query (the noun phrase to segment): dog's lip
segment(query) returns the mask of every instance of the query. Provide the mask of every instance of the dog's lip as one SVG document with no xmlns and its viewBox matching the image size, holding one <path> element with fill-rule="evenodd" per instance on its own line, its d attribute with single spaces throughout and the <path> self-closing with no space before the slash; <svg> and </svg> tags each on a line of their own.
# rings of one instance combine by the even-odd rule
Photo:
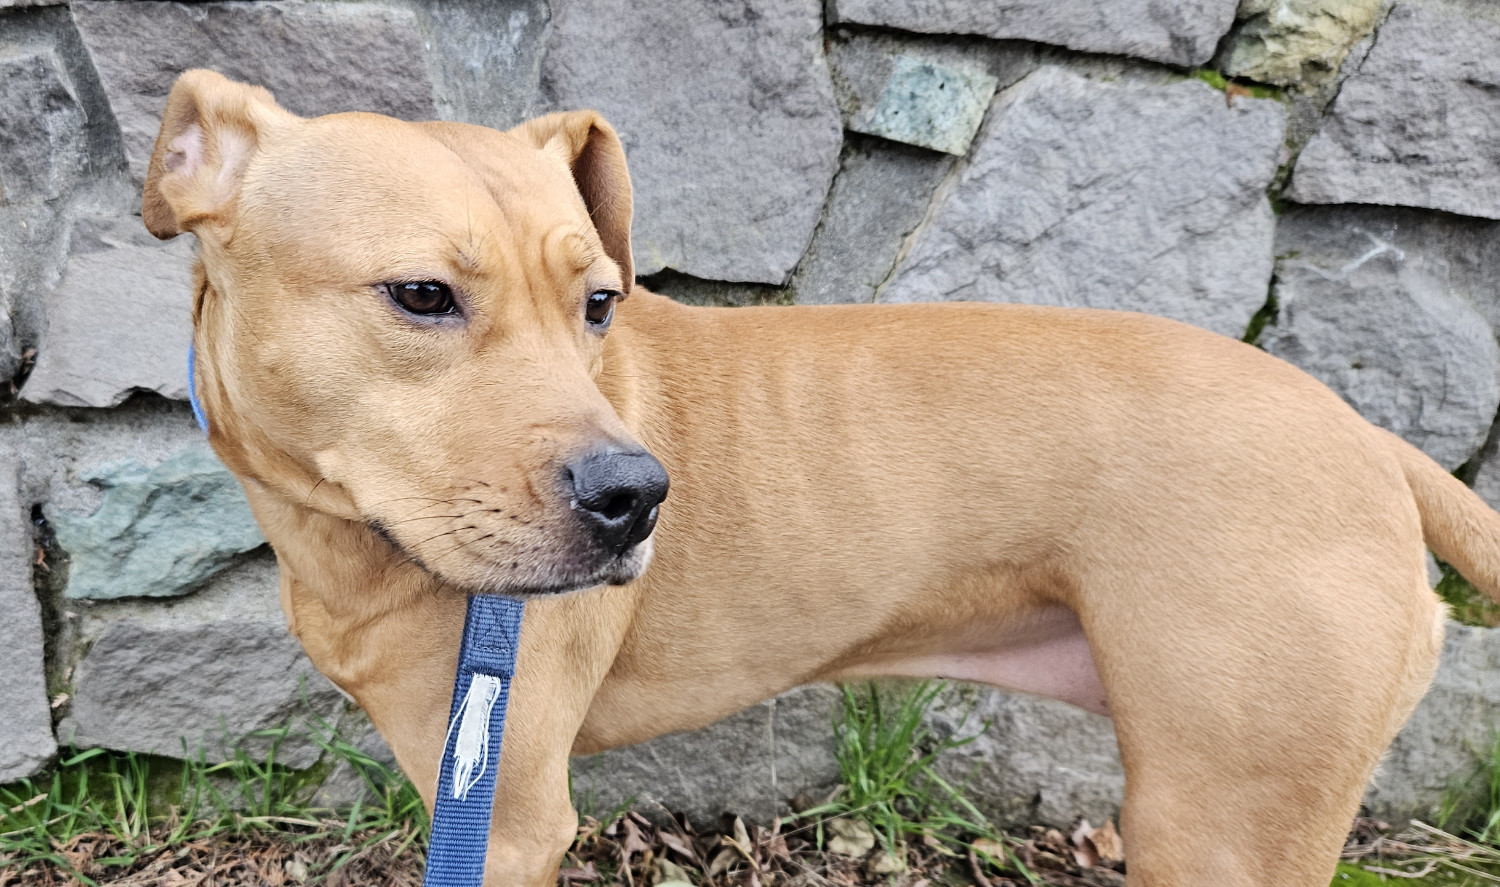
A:
<svg viewBox="0 0 1500 887">
<path fill-rule="evenodd" d="M 642 542 L 624 553 L 617 555 L 586 578 L 573 582 L 562 582 L 547 586 L 517 587 L 501 589 L 487 589 L 482 593 L 494 593 L 522 597 L 534 597 L 553 596 L 583 591 L 604 586 L 622 586 L 634 581 L 644 572 L 644 564 L 634 569 L 624 569 L 629 561 L 634 559 L 638 548 Z"/>
<path fill-rule="evenodd" d="M 615 555 L 584 577 L 574 580 L 557 582 L 544 585 L 521 586 L 517 585 L 505 586 L 489 585 L 475 589 L 466 583 L 456 581 L 431 567 L 415 552 L 402 545 L 379 518 L 367 518 L 365 523 L 373 532 L 416 567 L 439 581 L 464 589 L 467 593 L 496 594 L 519 597 L 546 597 L 581 591 L 606 585 L 619 586 L 635 581 L 644 572 L 645 564 L 629 569 L 628 564 L 637 558 L 641 548 L 649 543 L 650 536 L 625 551 Z"/>
</svg>

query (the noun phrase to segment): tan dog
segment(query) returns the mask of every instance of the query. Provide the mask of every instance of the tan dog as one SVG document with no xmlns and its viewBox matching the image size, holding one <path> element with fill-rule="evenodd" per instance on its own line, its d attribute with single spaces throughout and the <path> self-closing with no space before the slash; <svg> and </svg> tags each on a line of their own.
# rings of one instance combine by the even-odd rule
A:
<svg viewBox="0 0 1500 887">
<path fill-rule="evenodd" d="M 317 666 L 361 703 L 431 804 L 467 592 L 530 595 L 504 746 L 486 884 L 549 885 L 576 828 L 567 790 L 567 757 L 695 727 L 802 683 L 870 675 L 949 676 L 1052 696 L 1112 715 L 1127 776 L 1123 823 L 1132 885 L 1324 885 L 1376 760 L 1422 695 L 1438 659 L 1444 610 L 1425 583 L 1424 542 L 1491 593 L 1500 587 L 1500 516 L 1412 446 L 1370 425 L 1314 379 L 1252 347 L 1171 321 L 1128 313 L 991 305 L 707 309 L 686 307 L 631 286 L 631 190 L 618 138 L 590 111 L 547 116 L 505 133 L 454 123 L 407 123 L 365 113 L 295 118 L 263 91 L 195 70 L 173 88 L 144 189 L 143 220 L 159 238 L 191 230 L 201 241 L 195 314 L 200 393 L 217 453 L 240 477 L 278 558 L 287 620 Z"/>
</svg>

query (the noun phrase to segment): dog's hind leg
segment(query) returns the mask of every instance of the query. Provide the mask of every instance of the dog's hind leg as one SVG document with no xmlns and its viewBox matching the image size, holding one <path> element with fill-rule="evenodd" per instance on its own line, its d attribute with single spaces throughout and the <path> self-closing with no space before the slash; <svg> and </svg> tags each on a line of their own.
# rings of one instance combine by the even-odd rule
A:
<svg viewBox="0 0 1500 887">
<path fill-rule="evenodd" d="M 1101 638 L 1093 652 L 1109 695 L 1127 782 L 1121 821 L 1131 887 L 1326 886 L 1373 766 L 1428 685 L 1441 645 L 1441 608 L 1423 582 L 1389 579 L 1372 589 L 1368 570 L 1313 571 L 1311 580 L 1344 583 L 1338 594 L 1275 594 L 1202 575 L 1157 576 L 1158 587 L 1111 595 L 1083 617 L 1092 638 Z M 1132 582 L 1153 581 L 1136 574 Z"/>
</svg>

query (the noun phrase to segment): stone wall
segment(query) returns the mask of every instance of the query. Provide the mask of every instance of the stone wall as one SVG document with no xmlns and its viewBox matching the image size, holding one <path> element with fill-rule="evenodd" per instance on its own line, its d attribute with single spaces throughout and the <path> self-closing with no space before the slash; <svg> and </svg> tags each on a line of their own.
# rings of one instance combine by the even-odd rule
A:
<svg viewBox="0 0 1500 887">
<path fill-rule="evenodd" d="M 635 176 L 637 268 L 649 284 L 682 300 L 712 304 L 981 300 L 1123 308 L 1159 313 L 1258 343 L 1324 380 L 1371 420 L 1403 435 L 1500 505 L 1500 457 L 1488 441 L 1500 398 L 1500 7 L 1486 0 L 933 0 L 660 0 L 425 0 L 193 3 L 0 0 L 0 381 L 0 491 L 0 782 L 38 772 L 63 743 L 220 758 L 247 733 L 292 722 L 334 722 L 372 750 L 380 744 L 286 636 L 276 602 L 274 563 L 232 482 L 205 449 L 184 404 L 191 237 L 162 245 L 145 234 L 138 215 L 140 181 L 167 89 L 178 71 L 200 65 L 267 86 L 302 115 L 356 109 L 507 127 L 546 109 L 596 106 L 619 128 Z M 808 687 L 709 728 L 577 762 L 575 787 L 581 806 L 604 811 L 631 795 L 709 819 L 727 808 L 766 818 L 793 794 L 821 792 L 836 780 L 829 726 L 837 694 Z M 1121 773 L 1108 721 L 1049 702 L 962 687 L 933 714 L 940 731 L 990 720 L 988 732 L 945 764 L 997 816 L 1054 821 L 1107 814 L 1120 798 Z M 1500 722 L 1500 642 L 1490 630 L 1454 628 L 1437 685 L 1391 755 L 1368 800 L 1380 813 L 1429 815 L 1445 783 Z M 283 752 L 292 767 L 313 765 L 318 746 L 295 738 Z M 350 786 L 335 779 L 325 796 L 347 799 Z"/>
</svg>

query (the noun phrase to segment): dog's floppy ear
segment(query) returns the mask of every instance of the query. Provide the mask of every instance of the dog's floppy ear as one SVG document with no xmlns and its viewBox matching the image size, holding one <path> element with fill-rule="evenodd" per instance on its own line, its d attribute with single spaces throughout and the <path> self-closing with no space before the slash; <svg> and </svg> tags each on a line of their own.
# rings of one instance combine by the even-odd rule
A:
<svg viewBox="0 0 1500 887">
<path fill-rule="evenodd" d="M 268 90 L 231 81 L 216 72 L 199 69 L 181 73 L 170 93 L 143 187 L 142 215 L 146 228 L 158 238 L 168 239 L 184 231 L 225 220 L 239 189 L 245 170 L 268 129 L 299 119 L 278 106 Z"/>
<path fill-rule="evenodd" d="M 614 130 L 596 111 L 575 111 L 550 114 L 524 123 L 522 130 L 539 149 L 560 151 L 571 169 L 576 184 L 607 254 L 620 267 L 626 296 L 634 282 L 634 270 L 630 239 L 632 212 L 632 191 L 623 148 Z"/>
</svg>

